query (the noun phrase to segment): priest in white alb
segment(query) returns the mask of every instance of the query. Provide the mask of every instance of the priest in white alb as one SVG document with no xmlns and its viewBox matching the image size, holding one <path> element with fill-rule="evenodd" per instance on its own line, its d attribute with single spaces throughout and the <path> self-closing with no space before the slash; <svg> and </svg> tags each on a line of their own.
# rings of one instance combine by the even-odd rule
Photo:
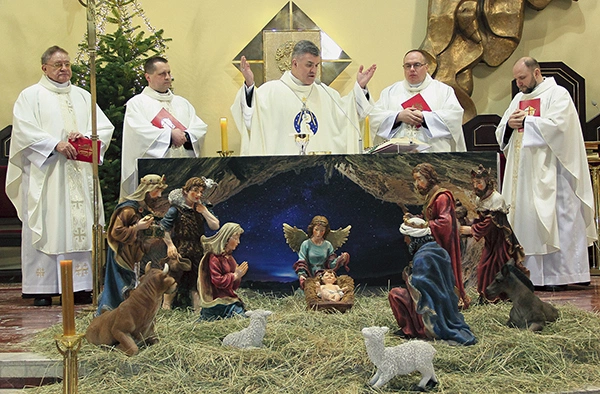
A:
<svg viewBox="0 0 600 394">
<path fill-rule="evenodd" d="M 173 94 L 171 87 L 172 80 L 170 67 L 166 59 L 162 57 L 157 56 L 147 59 L 144 66 L 145 74 L 148 85 L 141 93 L 133 97 L 127 102 L 123 130 L 121 179 L 120 200 L 136 191 L 138 183 L 137 158 L 164 158 L 199 157 L 207 129 L 207 125 L 197 116 L 194 108 L 190 102 L 183 97 Z"/>
<path fill-rule="evenodd" d="M 533 284 L 548 290 L 560 290 L 570 284 L 590 281 L 588 248 L 597 238 L 597 231 L 594 219 L 594 199 L 581 127 L 576 109 L 567 90 L 557 84 L 552 77 L 543 78 L 538 61 L 526 56 L 515 63 L 512 73 L 520 92 L 513 98 L 496 131 L 497 140 L 506 157 L 506 165 L 502 191 L 502 195 L 511 208 L 508 218 L 516 236 L 523 248 L 526 256 L 524 264 L 529 270 Z"/>
<path fill-rule="evenodd" d="M 24 298 L 34 298 L 35 306 L 48 306 L 52 304 L 52 296 L 60 294 L 60 260 L 72 260 L 75 301 L 91 302 L 90 292 L 93 284 L 93 273 L 91 261 L 93 214 L 93 163 L 77 160 L 77 149 L 71 144 L 82 137 L 90 138 L 92 133 L 92 99 L 88 92 L 69 83 L 72 75 L 69 54 L 57 45 L 47 49 L 41 57 L 43 75 L 38 83 L 23 90 L 14 105 L 10 152 L 6 183 L 6 193 L 15 207 L 22 224 L 21 238 L 22 290 Z M 100 144 L 99 163 L 110 143 L 114 127 L 100 109 L 96 106 L 98 144 Z M 104 223 L 101 195 L 99 196 L 100 224 Z M 89 158 L 90 149 L 85 152 Z"/>
<path fill-rule="evenodd" d="M 359 128 L 359 118 L 364 118 L 370 106 L 367 97 L 366 85 L 375 71 L 376 65 L 364 70 L 361 65 L 357 77 L 357 81 L 349 94 L 343 97 L 335 90 L 320 82 L 316 77 L 321 60 L 319 48 L 311 41 L 303 40 L 296 43 L 292 53 L 291 70 L 285 72 L 280 79 L 266 82 L 256 89 L 254 85 L 254 76 L 246 59 L 242 56 L 240 66 L 245 82 L 239 91 L 231 108 L 234 121 L 241 134 L 241 155 L 297 155 L 301 150 L 295 139 L 296 134 L 308 135 L 307 152 L 329 153 L 336 154 L 359 153 L 362 134 Z"/>
<path fill-rule="evenodd" d="M 462 127 L 463 110 L 452 88 L 445 84 L 432 78 L 428 73 L 428 64 L 426 56 L 419 50 L 411 50 L 404 56 L 403 65 L 405 80 L 397 82 L 386 88 L 380 93 L 380 98 L 375 104 L 369 115 L 371 127 L 376 133 L 375 144 L 394 138 L 405 138 L 422 142 L 430 146 L 427 152 L 465 152 L 466 148 Z"/>
</svg>

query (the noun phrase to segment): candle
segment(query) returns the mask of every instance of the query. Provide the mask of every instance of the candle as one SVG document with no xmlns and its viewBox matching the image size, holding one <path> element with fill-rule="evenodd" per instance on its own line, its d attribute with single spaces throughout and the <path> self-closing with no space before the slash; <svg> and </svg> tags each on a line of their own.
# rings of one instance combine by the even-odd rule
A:
<svg viewBox="0 0 600 394">
<path fill-rule="evenodd" d="M 228 150 L 228 144 L 227 123 L 227 118 L 224 117 L 220 119 L 221 135 L 222 152 L 227 152 Z"/>
<path fill-rule="evenodd" d="M 62 301 L 63 329 L 63 336 L 75 336 L 74 306 L 73 277 L 72 260 L 60 260 L 61 271 L 62 293 L 61 297 Z"/>
<path fill-rule="evenodd" d="M 368 115 L 365 119 L 364 124 L 364 147 L 366 148 L 370 147 L 370 122 L 369 117 Z"/>
</svg>

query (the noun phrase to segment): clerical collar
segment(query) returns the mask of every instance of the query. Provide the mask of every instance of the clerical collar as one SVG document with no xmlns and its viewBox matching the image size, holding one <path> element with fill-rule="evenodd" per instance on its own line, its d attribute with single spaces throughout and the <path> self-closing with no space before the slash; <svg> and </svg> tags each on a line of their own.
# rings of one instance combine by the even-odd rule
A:
<svg viewBox="0 0 600 394">
<path fill-rule="evenodd" d="M 153 89 L 148 86 L 147 86 L 143 89 L 142 93 L 151 97 L 159 101 L 172 101 L 173 97 L 173 93 L 170 89 L 165 93 L 161 93 Z"/>
<path fill-rule="evenodd" d="M 63 94 L 69 93 L 71 90 L 71 84 L 69 80 L 65 83 L 59 83 L 50 79 L 45 74 L 40 78 L 39 84 L 43 86 L 49 90 L 56 93 Z"/>
<path fill-rule="evenodd" d="M 409 92 L 415 93 L 420 92 L 428 87 L 432 81 L 433 80 L 429 74 L 427 72 L 425 79 L 419 84 L 415 85 L 409 84 L 407 80 L 405 79 L 403 83 L 406 90 Z"/>
<path fill-rule="evenodd" d="M 290 70 L 290 76 L 292 81 L 296 84 L 300 86 L 309 86 L 313 84 L 305 84 L 299 79 L 292 74 Z"/>
</svg>

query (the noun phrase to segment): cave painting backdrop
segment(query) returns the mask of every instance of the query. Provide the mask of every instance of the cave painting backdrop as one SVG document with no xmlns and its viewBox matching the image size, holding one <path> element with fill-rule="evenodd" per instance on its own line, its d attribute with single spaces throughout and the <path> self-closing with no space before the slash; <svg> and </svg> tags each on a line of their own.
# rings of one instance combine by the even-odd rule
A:
<svg viewBox="0 0 600 394">
<path fill-rule="evenodd" d="M 238 262 L 248 261 L 250 268 L 243 285 L 256 288 L 278 286 L 292 288 L 298 285 L 292 266 L 298 257 L 286 243 L 283 233 L 283 222 L 305 230 L 314 215 L 323 215 L 327 217 L 333 230 L 352 225 L 347 242 L 336 253 L 347 251 L 350 255 L 350 274 L 360 285 L 396 285 L 400 283 L 402 269 L 410 262 L 407 249 L 398 230 L 405 208 L 414 213 L 421 213 L 423 199 L 413 190 L 412 169 L 417 163 L 428 162 L 435 166 L 443 186 L 451 190 L 473 216 L 470 170 L 482 164 L 496 173 L 497 154 L 493 152 L 458 153 L 343 155 L 275 156 L 261 157 L 223 157 L 180 159 L 139 159 L 139 177 L 150 173 L 165 174 L 170 188 L 162 195 L 165 200 L 170 190 L 181 187 L 191 176 L 204 176 L 218 182 L 218 186 L 206 192 L 204 198 L 210 202 L 221 223 L 237 221 L 245 230 L 234 256 Z"/>
</svg>

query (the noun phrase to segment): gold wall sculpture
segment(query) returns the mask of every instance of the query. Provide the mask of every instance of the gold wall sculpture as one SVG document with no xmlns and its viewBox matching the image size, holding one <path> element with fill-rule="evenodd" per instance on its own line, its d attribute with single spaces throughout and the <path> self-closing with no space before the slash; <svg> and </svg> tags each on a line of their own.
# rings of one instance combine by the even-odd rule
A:
<svg viewBox="0 0 600 394">
<path fill-rule="evenodd" d="M 435 59 L 429 69 L 431 74 L 437 79 L 453 87 L 464 110 L 463 124 L 477 115 L 477 109 L 471 97 L 473 90 L 473 80 L 472 69 L 482 61 L 492 67 L 497 67 L 509 58 L 521 40 L 523 28 L 525 5 L 537 10 L 543 9 L 553 0 L 429 0 L 427 36 L 420 47 Z"/>
</svg>

